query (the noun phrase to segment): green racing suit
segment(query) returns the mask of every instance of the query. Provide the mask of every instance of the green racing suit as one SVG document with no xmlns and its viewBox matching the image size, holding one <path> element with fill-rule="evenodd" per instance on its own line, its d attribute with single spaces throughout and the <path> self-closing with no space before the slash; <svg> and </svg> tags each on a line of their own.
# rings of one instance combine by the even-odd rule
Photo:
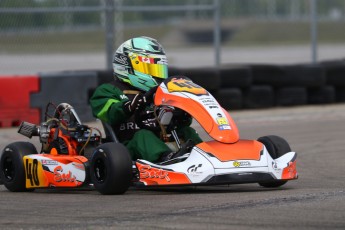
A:
<svg viewBox="0 0 345 230">
<path fill-rule="evenodd" d="M 119 141 L 127 147 L 133 160 L 140 159 L 144 159 L 153 162 L 157 162 L 162 154 L 173 151 L 158 137 L 157 133 L 150 130 L 142 129 L 136 124 L 134 115 L 127 115 L 123 110 L 123 104 L 129 100 L 132 100 L 135 95 L 140 92 L 126 84 L 116 80 L 116 81 L 98 86 L 90 99 L 90 104 L 92 109 L 93 115 L 102 121 L 111 125 Z M 185 140 L 191 139 L 196 144 L 202 141 L 194 129 L 189 126 L 193 120 L 190 118 L 188 122 L 185 122 L 177 128 L 177 134 Z"/>
</svg>

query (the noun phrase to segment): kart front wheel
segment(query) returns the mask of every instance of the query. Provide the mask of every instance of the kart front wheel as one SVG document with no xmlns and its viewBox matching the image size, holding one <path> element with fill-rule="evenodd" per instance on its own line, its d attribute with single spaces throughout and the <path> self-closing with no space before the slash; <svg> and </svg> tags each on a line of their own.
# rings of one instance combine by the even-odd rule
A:
<svg viewBox="0 0 345 230">
<path fill-rule="evenodd" d="M 280 157 L 286 153 L 290 152 L 291 150 L 290 146 L 287 141 L 283 138 L 278 136 L 272 135 L 268 135 L 270 136 L 265 136 L 258 138 L 258 141 L 264 144 L 267 150 L 273 159 L 276 159 Z"/>
<path fill-rule="evenodd" d="M 268 135 L 270 136 L 265 136 L 258 138 L 258 141 L 264 144 L 271 157 L 274 159 L 276 159 L 287 153 L 291 151 L 290 145 L 288 143 L 284 138 L 278 136 L 272 135 Z M 259 185 L 265 187 L 270 188 L 279 187 L 285 184 L 288 181 L 276 180 L 278 181 L 268 182 L 260 182 Z"/>
<path fill-rule="evenodd" d="M 37 154 L 37 150 L 33 144 L 28 142 L 15 142 L 10 144 L 5 147 L 1 156 L 0 163 L 0 176 L 5 187 L 10 191 L 15 192 L 19 192 L 32 191 L 35 189 L 26 189 L 26 176 L 23 159 L 25 155 Z"/>
<path fill-rule="evenodd" d="M 126 147 L 119 143 L 114 143 L 112 142 L 103 144 L 97 147 L 92 156 L 90 164 L 90 172 L 91 180 L 95 187 L 100 193 L 105 195 L 112 194 L 121 194 L 125 193 L 130 185 L 132 177 L 132 161 L 129 153 Z"/>
</svg>

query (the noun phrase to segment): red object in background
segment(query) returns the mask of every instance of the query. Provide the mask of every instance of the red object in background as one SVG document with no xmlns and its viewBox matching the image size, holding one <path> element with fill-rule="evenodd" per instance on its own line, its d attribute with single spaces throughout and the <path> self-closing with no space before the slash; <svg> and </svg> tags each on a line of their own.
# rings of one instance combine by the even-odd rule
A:
<svg viewBox="0 0 345 230">
<path fill-rule="evenodd" d="M 39 77 L 35 75 L 30 75 L 28 76 L 0 76 L 0 127 L 8 127 L 19 126 L 22 121 L 26 121 L 31 123 L 38 124 L 40 120 L 40 113 L 39 109 L 31 108 L 30 103 L 30 94 L 33 93 L 39 92 Z"/>
</svg>

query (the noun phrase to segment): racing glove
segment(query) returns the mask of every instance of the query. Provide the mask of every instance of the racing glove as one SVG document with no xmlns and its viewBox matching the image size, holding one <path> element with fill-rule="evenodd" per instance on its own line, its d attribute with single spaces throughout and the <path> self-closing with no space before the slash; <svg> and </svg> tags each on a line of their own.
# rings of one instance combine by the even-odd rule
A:
<svg viewBox="0 0 345 230">
<path fill-rule="evenodd" d="M 133 100 L 128 101 L 123 104 L 123 110 L 126 114 L 131 115 L 137 110 L 142 109 L 145 107 L 146 99 L 143 95 L 139 93 L 138 95 L 137 93 L 133 99 Z"/>
<path fill-rule="evenodd" d="M 153 111 L 142 111 L 136 118 L 136 122 L 138 126 L 142 129 L 148 129 L 146 130 L 156 131 L 160 130 L 160 127 L 157 120 L 154 116 Z"/>
</svg>

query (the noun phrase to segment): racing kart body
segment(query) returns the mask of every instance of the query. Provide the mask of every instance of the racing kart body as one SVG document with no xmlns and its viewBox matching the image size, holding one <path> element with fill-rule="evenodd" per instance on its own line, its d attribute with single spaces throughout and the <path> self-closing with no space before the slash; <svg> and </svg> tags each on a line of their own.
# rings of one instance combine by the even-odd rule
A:
<svg viewBox="0 0 345 230">
<path fill-rule="evenodd" d="M 187 78 L 181 77 L 168 79 L 159 86 L 155 92 L 154 101 L 155 106 L 163 108 L 160 113 L 161 121 L 164 120 L 164 125 L 169 125 L 169 121 L 167 122 L 166 116 L 174 120 L 174 114 L 167 115 L 164 108 L 178 108 L 190 114 L 202 127 L 213 140 L 201 143 L 191 148 L 190 152 L 176 159 L 173 159 L 167 162 L 155 163 L 143 160 L 137 160 L 135 163 L 138 173 L 137 184 L 144 186 L 179 185 L 202 185 L 248 183 L 258 183 L 263 186 L 270 187 L 277 187 L 285 184 L 287 180 L 297 179 L 296 162 L 296 153 L 292 152 L 288 144 L 284 139 L 277 136 L 268 136 L 262 137 L 257 140 L 240 140 L 238 128 L 228 112 L 223 109 L 212 95 L 203 88 L 197 85 Z"/>
<path fill-rule="evenodd" d="M 179 123 L 178 114 L 181 110 L 187 113 L 196 120 L 212 140 L 203 142 L 193 146 L 189 146 L 188 151 L 183 155 L 164 162 L 153 163 L 139 158 L 133 162 L 133 176 L 132 181 L 136 186 L 151 187 L 170 186 L 230 184 L 257 183 L 265 187 L 278 187 L 284 184 L 289 180 L 297 179 L 296 162 L 297 154 L 291 150 L 289 144 L 281 137 L 272 135 L 261 137 L 256 140 L 241 140 L 235 123 L 227 111 L 226 112 L 211 94 L 185 77 L 172 77 L 167 79 L 155 89 L 151 90 L 146 94 L 146 98 L 153 97 L 155 116 L 161 128 L 161 140 L 175 139 L 175 148 L 182 149 L 182 140 L 177 136 L 174 124 Z M 103 193 L 111 193 L 111 189 L 119 185 L 114 181 L 107 177 L 116 173 L 109 173 L 117 166 L 108 160 L 111 156 L 128 155 L 128 151 L 124 148 L 119 148 L 123 145 L 118 143 L 115 135 L 111 128 L 107 128 L 106 133 L 113 138 L 111 146 L 106 148 L 100 147 L 94 152 L 91 164 L 91 177 L 96 188 Z M 171 146 L 171 142 L 165 142 Z"/>
<path fill-rule="evenodd" d="M 18 132 L 28 137 L 39 136 L 42 148 L 39 154 L 34 145 L 28 142 L 15 142 L 6 146 L 0 160 L 0 176 L 6 188 L 12 191 L 29 191 L 39 188 L 54 188 L 65 187 L 74 188 L 93 185 L 101 194 L 122 194 L 132 185 L 140 187 L 230 184 L 251 183 L 257 183 L 265 187 L 277 187 L 283 185 L 289 180 L 297 179 L 296 162 L 297 154 L 291 150 L 289 145 L 283 138 L 276 136 L 267 136 L 261 137 L 257 140 L 241 140 L 235 123 L 227 111 L 223 109 L 211 94 L 185 77 L 172 77 L 167 79 L 156 88 L 151 90 L 146 94 L 146 98 L 152 98 L 156 118 L 161 130 L 161 137 L 173 149 L 182 149 L 183 141 L 176 134 L 175 125 L 178 121 L 178 111 L 184 111 L 194 118 L 212 139 L 189 147 L 187 152 L 183 155 L 164 162 L 150 162 L 141 158 L 133 162 L 126 147 L 118 141 L 114 131 L 108 124 L 102 123 L 106 134 L 105 139 L 99 130 L 82 124 L 72 106 L 63 103 L 56 107 L 54 114 L 39 126 L 24 122 L 19 128 Z"/>
</svg>

